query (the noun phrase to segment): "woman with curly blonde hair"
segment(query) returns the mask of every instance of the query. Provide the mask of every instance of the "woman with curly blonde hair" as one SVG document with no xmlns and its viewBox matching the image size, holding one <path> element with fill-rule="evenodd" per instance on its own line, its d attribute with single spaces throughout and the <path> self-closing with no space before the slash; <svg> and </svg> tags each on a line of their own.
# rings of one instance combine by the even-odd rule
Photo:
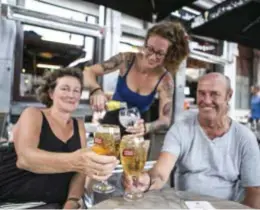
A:
<svg viewBox="0 0 260 210">
<path fill-rule="evenodd" d="M 159 118 L 152 122 L 143 123 L 142 119 L 137 126 L 128 127 L 125 131 L 132 133 L 147 133 L 155 131 L 159 129 L 166 128 L 171 124 L 171 119 L 174 87 L 173 78 L 178 69 L 181 62 L 188 56 L 189 50 L 188 36 L 186 31 L 180 22 L 171 22 L 167 21 L 156 24 L 148 30 L 144 45 L 138 53 L 120 53 L 101 63 L 89 67 L 85 67 L 84 76 L 84 82 L 90 90 L 90 100 L 92 107 L 95 111 L 104 111 L 106 103 L 108 99 L 97 82 L 96 77 L 112 72 L 119 69 L 120 71 L 115 92 L 112 99 L 117 101 L 126 102 L 129 107 L 137 107 L 142 114 L 148 111 L 157 93 L 159 97 Z M 115 114 L 109 113 L 104 118 L 103 122 L 118 124 L 118 118 Z"/>
<path fill-rule="evenodd" d="M 14 154 L 17 157 L 11 160 L 7 160 L 0 164 L 0 202 L 13 202 L 17 203 L 41 201 L 46 203 L 50 206 L 44 206 L 41 208 L 58 208 L 75 209 L 79 207 L 78 201 L 83 194 L 84 190 L 85 176 L 98 180 L 106 180 L 111 174 L 117 162 L 115 157 L 98 155 L 86 148 L 86 133 L 83 121 L 73 118 L 72 114 L 76 109 L 79 103 L 83 87 L 83 76 L 81 70 L 68 68 L 66 69 L 60 69 L 53 72 L 49 72 L 44 76 L 43 81 L 37 92 L 38 98 L 47 107 L 42 109 L 31 107 L 24 110 L 17 123 L 13 135 L 15 149 Z"/>
</svg>

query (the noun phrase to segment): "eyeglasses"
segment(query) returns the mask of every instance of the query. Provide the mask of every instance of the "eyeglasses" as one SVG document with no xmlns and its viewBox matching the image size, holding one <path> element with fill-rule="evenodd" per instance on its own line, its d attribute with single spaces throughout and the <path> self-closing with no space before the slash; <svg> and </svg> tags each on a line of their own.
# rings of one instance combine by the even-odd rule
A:
<svg viewBox="0 0 260 210">
<path fill-rule="evenodd" d="M 147 55 L 151 56 L 151 55 L 155 54 L 157 59 L 161 59 L 165 57 L 167 53 L 166 51 L 166 53 L 161 51 L 156 51 L 152 46 L 146 45 L 144 48 Z"/>
</svg>

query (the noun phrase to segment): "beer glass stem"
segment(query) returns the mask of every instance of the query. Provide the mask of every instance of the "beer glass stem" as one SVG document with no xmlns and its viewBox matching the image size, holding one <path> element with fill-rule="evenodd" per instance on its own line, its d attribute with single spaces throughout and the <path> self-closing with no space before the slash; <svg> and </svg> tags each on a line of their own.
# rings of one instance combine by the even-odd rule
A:
<svg viewBox="0 0 260 210">
<path fill-rule="evenodd" d="M 106 194 L 111 193 L 115 191 L 115 187 L 112 185 L 107 182 L 109 181 L 100 181 L 102 182 L 95 183 L 92 187 L 93 191 L 99 193 Z"/>
<path fill-rule="evenodd" d="M 103 185 L 107 186 L 108 185 L 108 181 L 104 180 L 106 181 L 101 181 Z"/>
<path fill-rule="evenodd" d="M 132 190 L 127 192 L 127 190 L 124 194 L 124 199 L 127 201 L 136 201 L 142 199 L 144 195 L 142 191 L 140 191 L 137 187 L 138 177 L 135 176 L 131 179 L 133 180 L 133 184 L 135 187 L 134 189 L 130 189 Z"/>
</svg>

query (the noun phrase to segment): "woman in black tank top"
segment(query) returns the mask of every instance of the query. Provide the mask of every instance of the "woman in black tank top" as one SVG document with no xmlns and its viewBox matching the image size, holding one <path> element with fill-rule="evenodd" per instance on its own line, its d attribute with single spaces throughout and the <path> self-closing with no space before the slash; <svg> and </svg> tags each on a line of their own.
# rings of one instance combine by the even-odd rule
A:
<svg viewBox="0 0 260 210">
<path fill-rule="evenodd" d="M 45 109 L 27 108 L 22 114 L 15 128 L 14 135 L 14 141 L 15 149 L 7 154 L 4 154 L 0 166 L 0 202 L 13 202 L 17 203 L 42 201 L 48 204 L 55 204 L 52 208 L 58 207 L 71 208 L 78 208 L 78 202 L 84 191 L 84 186 L 86 175 L 97 180 L 104 180 L 108 178 L 116 164 L 116 157 L 111 157 L 98 155 L 90 150 L 86 149 L 86 142 L 84 122 L 71 117 L 72 112 L 76 109 L 80 100 L 82 89 L 82 73 L 75 69 L 60 69 L 45 76 L 43 84 L 39 87 L 38 94 L 38 99 L 48 107 Z"/>
</svg>

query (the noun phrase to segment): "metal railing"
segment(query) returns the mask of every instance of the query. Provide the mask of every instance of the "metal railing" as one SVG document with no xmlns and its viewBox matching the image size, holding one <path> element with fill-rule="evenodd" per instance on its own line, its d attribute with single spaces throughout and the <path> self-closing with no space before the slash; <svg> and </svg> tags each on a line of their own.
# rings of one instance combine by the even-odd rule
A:
<svg viewBox="0 0 260 210">
<path fill-rule="evenodd" d="M 104 31 L 104 28 L 97 24 L 93 24 L 81 22 L 82 21 L 73 20 L 54 15 L 44 13 L 26 9 L 22 7 L 4 4 L 1 6 L 6 8 L 4 9 L 7 10 L 7 17 L 10 19 L 19 21 L 26 24 L 29 24 L 43 27 L 55 29 L 67 32 L 71 32 L 80 34 L 85 35 L 89 35 L 102 38 L 103 36 L 102 31 Z"/>
</svg>

